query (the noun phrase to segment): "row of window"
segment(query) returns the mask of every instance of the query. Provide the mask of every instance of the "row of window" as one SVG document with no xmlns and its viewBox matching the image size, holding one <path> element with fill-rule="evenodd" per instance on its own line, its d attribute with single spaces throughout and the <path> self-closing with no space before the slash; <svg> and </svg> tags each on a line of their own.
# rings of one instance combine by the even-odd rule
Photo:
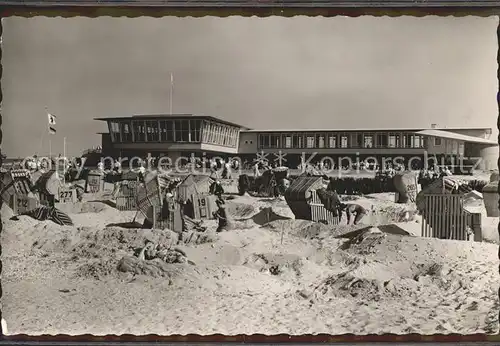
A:
<svg viewBox="0 0 500 346">
<path fill-rule="evenodd" d="M 126 122 L 110 122 L 109 127 L 113 142 L 119 142 L 123 143 L 130 142 L 200 142 L 201 126 L 201 120 L 150 120 L 142 121 L 135 120 Z"/>
<path fill-rule="evenodd" d="M 203 130 L 203 143 L 213 144 L 222 146 L 231 147 L 237 147 L 239 136 L 239 129 L 235 127 L 231 126 L 224 125 L 211 122 L 205 122 Z"/>
<path fill-rule="evenodd" d="M 426 148 L 426 138 L 420 135 L 399 133 L 381 133 L 377 134 L 369 133 L 345 133 L 341 134 L 329 133 L 303 134 L 302 133 L 286 134 L 276 134 L 272 133 L 268 134 L 259 134 L 259 148 L 263 149 L 272 148 L 368 148 Z"/>
</svg>

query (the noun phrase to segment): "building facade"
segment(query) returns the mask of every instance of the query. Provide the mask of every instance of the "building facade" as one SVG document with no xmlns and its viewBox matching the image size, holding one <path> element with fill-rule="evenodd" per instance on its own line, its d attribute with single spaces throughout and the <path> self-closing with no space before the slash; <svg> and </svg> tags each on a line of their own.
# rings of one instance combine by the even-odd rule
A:
<svg viewBox="0 0 500 346">
<path fill-rule="evenodd" d="M 412 165 L 418 165 L 419 159 L 422 165 L 427 159 L 449 160 L 453 159 L 456 163 L 460 158 L 467 160 L 472 164 L 479 159 L 481 163 L 479 169 L 495 169 L 498 156 L 498 144 L 489 138 L 492 130 L 487 128 L 429 129 L 415 129 L 313 130 L 254 130 L 213 117 L 186 115 L 143 115 L 118 118 L 100 118 L 96 120 L 107 121 L 110 134 L 103 134 L 103 154 L 107 156 L 120 157 L 145 156 L 149 154 L 156 157 L 167 156 L 174 160 L 180 157 L 199 156 L 238 157 L 243 161 L 252 162 L 258 153 L 279 155 L 286 158 L 286 165 L 293 168 L 304 160 L 313 163 L 327 157 L 337 163 L 346 157 L 356 160 L 375 159 L 381 162 L 386 158 L 399 157 L 399 162 L 408 163 L 413 157 Z"/>
<path fill-rule="evenodd" d="M 109 134 L 102 134 L 103 142 L 103 155 L 114 157 L 132 157 L 137 156 L 142 157 L 148 154 L 155 157 L 169 156 L 173 161 L 181 157 L 188 157 L 193 154 L 198 155 L 203 152 L 215 155 L 223 154 L 228 155 L 236 155 L 238 150 L 239 137 L 242 127 L 213 117 L 180 114 L 178 115 L 138 115 L 130 117 L 112 118 L 99 118 L 95 120 L 106 121 L 108 125 Z"/>
</svg>

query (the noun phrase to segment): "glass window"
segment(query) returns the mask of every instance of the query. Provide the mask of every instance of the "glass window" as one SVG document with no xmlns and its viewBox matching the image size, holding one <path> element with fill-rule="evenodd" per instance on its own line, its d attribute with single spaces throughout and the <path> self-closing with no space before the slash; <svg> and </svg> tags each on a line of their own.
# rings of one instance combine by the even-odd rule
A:
<svg viewBox="0 0 500 346">
<path fill-rule="evenodd" d="M 337 136 L 333 134 L 329 134 L 328 139 L 328 147 L 331 148 L 336 148 L 337 146 Z"/>
<path fill-rule="evenodd" d="M 404 148 L 412 148 L 413 146 L 413 135 L 409 134 L 402 134 L 401 146 Z"/>
<path fill-rule="evenodd" d="M 422 148 L 427 148 L 428 142 L 428 138 L 424 136 L 422 136 Z"/>
<path fill-rule="evenodd" d="M 159 140 L 158 135 L 159 137 L 158 126 L 158 121 L 146 121 L 146 138 L 148 142 L 156 142 Z"/>
<path fill-rule="evenodd" d="M 215 127 L 215 144 L 220 145 L 222 144 L 222 130 L 221 126 L 216 124 Z"/>
<path fill-rule="evenodd" d="M 194 142 L 195 140 L 195 133 L 196 125 L 195 120 L 189 120 L 189 126 L 188 141 L 190 142 Z"/>
<path fill-rule="evenodd" d="M 388 135 L 385 133 L 380 133 L 378 134 L 377 135 L 377 141 L 376 146 L 379 148 L 384 148 L 388 147 Z"/>
<path fill-rule="evenodd" d="M 175 138 L 175 142 L 188 142 L 189 140 L 189 120 L 175 120 L 174 122 Z"/>
<path fill-rule="evenodd" d="M 215 143 L 215 138 L 216 134 L 215 132 L 215 128 L 214 124 L 210 123 L 209 126 L 209 143 Z"/>
<path fill-rule="evenodd" d="M 219 126 L 220 129 L 219 144 L 224 146 L 225 144 L 226 137 L 225 134 L 225 130 L 226 130 L 225 126 Z"/>
<path fill-rule="evenodd" d="M 116 142 L 120 142 L 121 141 L 120 136 L 120 128 L 119 123 L 115 122 L 110 122 L 108 123 L 110 134 L 112 141 Z"/>
<path fill-rule="evenodd" d="M 421 140 L 421 136 L 415 135 L 414 138 L 414 147 L 417 148 L 421 148 L 422 144 Z"/>
<path fill-rule="evenodd" d="M 462 142 L 460 142 L 458 146 L 458 155 L 463 156 L 464 156 L 464 143 Z"/>
<path fill-rule="evenodd" d="M 132 141 L 132 137 L 130 125 L 128 122 L 123 122 L 125 123 L 121 123 L 122 142 L 130 142 Z"/>
<path fill-rule="evenodd" d="M 437 146 L 441 146 L 442 142 L 441 144 L 441 138 L 435 137 L 434 140 L 434 145 Z"/>
<path fill-rule="evenodd" d="M 270 136 L 267 134 L 263 136 L 263 148 L 269 148 L 270 144 Z"/>
<path fill-rule="evenodd" d="M 182 124 L 180 120 L 176 120 L 174 121 L 174 125 L 175 139 L 174 137 L 175 142 L 181 142 L 182 140 Z"/>
<path fill-rule="evenodd" d="M 294 134 L 292 135 L 293 143 L 293 148 L 303 148 L 303 135 L 301 134 Z"/>
<path fill-rule="evenodd" d="M 352 145 L 350 145 L 354 148 L 358 148 L 362 146 L 363 142 L 363 138 L 362 134 L 358 133 L 352 133 L 351 136 Z"/>
<path fill-rule="evenodd" d="M 396 135 L 394 133 L 390 133 L 389 135 L 388 142 L 388 147 L 391 148 L 396 148 L 397 146 Z"/>
<path fill-rule="evenodd" d="M 445 149 L 447 153 L 452 153 L 452 151 L 453 141 L 451 140 L 445 140 Z"/>
<path fill-rule="evenodd" d="M 222 133 L 221 143 L 223 146 L 227 146 L 227 138 L 228 140 L 227 133 L 227 127 L 223 125 L 222 127 L 221 125 L 222 131 L 221 135 Z"/>
<path fill-rule="evenodd" d="M 395 134 L 396 146 L 397 148 L 401 148 L 401 134 Z"/>
<path fill-rule="evenodd" d="M 284 143 L 284 147 L 287 148 L 292 148 L 292 136 L 288 135 L 285 135 L 284 138 L 285 138 Z"/>
<path fill-rule="evenodd" d="M 234 147 L 235 145 L 235 139 L 236 137 L 235 130 L 234 128 L 230 128 L 229 137 L 229 146 Z"/>
<path fill-rule="evenodd" d="M 224 126 L 224 146 L 229 146 L 230 141 L 229 143 L 230 138 L 229 135 L 229 128 L 226 126 Z"/>
<path fill-rule="evenodd" d="M 307 148 L 315 148 L 315 136 L 313 135 L 307 135 L 306 140 L 306 144 Z"/>
<path fill-rule="evenodd" d="M 133 127 L 134 137 L 136 142 L 144 142 L 145 140 L 145 129 L 144 122 L 140 121 L 134 121 L 133 123 Z"/>
<path fill-rule="evenodd" d="M 201 132 L 201 120 L 193 120 L 195 121 L 191 121 L 191 141 L 196 142 L 200 142 L 201 140 L 200 136 Z"/>
<path fill-rule="evenodd" d="M 240 130 L 239 129 L 235 129 L 235 135 L 234 142 L 233 146 L 236 147 L 238 145 L 239 139 Z"/>
<path fill-rule="evenodd" d="M 219 144 L 221 145 L 225 145 L 225 130 L 226 130 L 225 126 L 220 125 L 219 127 L 220 129 L 220 135 Z"/>
<path fill-rule="evenodd" d="M 325 135 L 321 134 L 317 134 L 319 135 L 316 135 L 316 141 L 318 148 L 325 148 Z"/>
<path fill-rule="evenodd" d="M 276 134 L 271 134 L 270 137 L 270 148 L 279 148 L 280 146 L 280 135 Z"/>
<path fill-rule="evenodd" d="M 165 121 L 161 120 L 160 123 L 160 141 L 167 142 L 172 142 L 173 140 L 173 126 L 172 121 L 168 120 Z"/>
<path fill-rule="evenodd" d="M 209 143 L 215 143 L 215 128 L 214 124 L 210 123 L 209 128 Z"/>
<path fill-rule="evenodd" d="M 347 134 L 344 134 L 340 136 L 340 140 L 341 148 L 348 148 L 349 146 L 349 138 Z"/>
<path fill-rule="evenodd" d="M 364 134 L 363 139 L 363 147 L 366 148 L 372 148 L 373 146 L 373 135 L 371 134 Z"/>
<path fill-rule="evenodd" d="M 201 141 L 205 143 L 206 143 L 208 139 L 207 132 L 207 124 L 206 122 L 202 122 L 202 129 L 200 129 L 201 131 L 202 136 Z"/>
<path fill-rule="evenodd" d="M 227 141 L 226 136 L 227 138 L 226 133 L 226 126 L 221 125 L 221 137 L 220 141 L 221 145 L 226 145 L 226 139 Z"/>
</svg>

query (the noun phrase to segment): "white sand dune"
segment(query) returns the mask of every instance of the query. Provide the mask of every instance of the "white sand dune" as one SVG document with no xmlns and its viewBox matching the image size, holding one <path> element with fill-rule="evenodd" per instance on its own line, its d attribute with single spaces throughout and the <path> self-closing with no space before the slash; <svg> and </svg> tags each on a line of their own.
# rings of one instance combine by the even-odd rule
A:
<svg viewBox="0 0 500 346">
<path fill-rule="evenodd" d="M 166 230 L 148 230 L 122 227 L 134 217 L 134 212 L 123 213 L 103 204 L 85 204 L 69 210 L 76 226 L 63 227 L 22 217 L 17 221 L 9 220 L 9 209 L 2 209 L 3 279 L 2 313 L 11 334 L 161 334 L 232 334 L 377 333 L 495 333 L 498 322 L 498 246 L 493 244 L 428 239 L 392 233 L 416 222 L 400 223 L 401 213 L 409 207 L 394 205 L 386 195 L 364 197 L 361 201 L 374 209 L 367 222 L 381 226 L 374 229 L 368 225 L 332 227 L 303 220 L 294 220 L 284 201 L 260 199 L 243 196 L 227 202 L 233 217 L 246 220 L 246 228 L 215 234 L 213 221 L 206 222 L 210 236 L 200 244 L 191 243 L 180 247 L 194 264 L 164 264 L 141 276 L 117 270 L 120 259 L 133 254 L 133 249 L 144 244 L 145 239 L 166 244 L 175 244 L 176 235 Z M 342 239 L 337 236 L 364 228 Z M 269 220 L 262 217 L 263 213 L 274 215 Z M 393 223 L 398 226 L 383 226 Z"/>
</svg>

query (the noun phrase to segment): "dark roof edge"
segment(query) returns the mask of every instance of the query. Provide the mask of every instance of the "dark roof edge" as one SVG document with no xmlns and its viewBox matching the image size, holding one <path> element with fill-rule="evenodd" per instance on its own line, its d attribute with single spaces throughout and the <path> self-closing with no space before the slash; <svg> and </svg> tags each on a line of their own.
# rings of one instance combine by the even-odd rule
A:
<svg viewBox="0 0 500 346">
<path fill-rule="evenodd" d="M 260 132 L 361 132 L 374 132 L 381 131 L 385 132 L 398 131 L 407 131 L 414 132 L 426 130 L 454 131 L 467 130 L 492 130 L 492 127 L 455 127 L 453 128 L 377 128 L 369 129 L 365 128 L 359 129 L 249 129 L 243 132 L 257 133 Z"/>
<path fill-rule="evenodd" d="M 238 127 L 245 130 L 250 130 L 250 128 L 243 125 L 238 124 L 224 120 L 211 116 L 202 115 L 182 114 L 152 114 L 148 115 L 136 115 L 125 117 L 111 117 L 103 118 L 101 117 L 93 119 L 99 121 L 122 120 L 137 120 L 138 118 L 143 119 L 150 119 L 171 117 L 172 118 L 189 118 L 200 119 L 217 122 L 223 124 Z"/>
</svg>

